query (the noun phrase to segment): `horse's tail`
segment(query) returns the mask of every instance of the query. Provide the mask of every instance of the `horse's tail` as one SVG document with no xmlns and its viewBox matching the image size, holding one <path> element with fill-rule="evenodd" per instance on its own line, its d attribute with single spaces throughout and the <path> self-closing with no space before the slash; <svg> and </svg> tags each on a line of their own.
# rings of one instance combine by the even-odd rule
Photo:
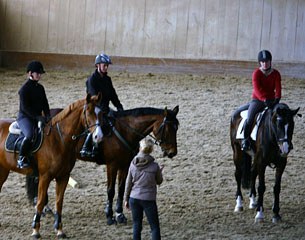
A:
<svg viewBox="0 0 305 240">
<path fill-rule="evenodd" d="M 38 176 L 32 175 L 27 175 L 26 178 L 26 191 L 28 199 L 31 205 L 36 205 L 37 198 L 38 194 L 38 185 L 39 181 L 38 180 Z"/>
<path fill-rule="evenodd" d="M 251 156 L 243 152 L 242 155 L 242 178 L 241 180 L 242 188 L 247 189 L 251 188 L 250 187 L 251 177 Z"/>
</svg>

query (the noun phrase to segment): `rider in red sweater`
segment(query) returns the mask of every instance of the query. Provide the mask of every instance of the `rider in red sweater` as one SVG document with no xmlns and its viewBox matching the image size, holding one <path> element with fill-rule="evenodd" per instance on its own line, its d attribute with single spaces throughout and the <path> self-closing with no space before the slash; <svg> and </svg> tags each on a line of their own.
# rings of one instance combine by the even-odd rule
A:
<svg viewBox="0 0 305 240">
<path fill-rule="evenodd" d="M 242 142 L 242 150 L 250 150 L 250 135 L 255 116 L 258 112 L 262 111 L 266 107 L 271 108 L 280 101 L 281 97 L 281 76 L 279 72 L 271 66 L 272 58 L 271 53 L 267 50 L 261 50 L 258 55 L 258 60 L 260 67 L 255 70 L 252 75 L 252 83 L 253 87 L 252 98 L 251 102 L 249 103 L 248 114 L 247 120 L 245 121 L 244 128 L 244 139 Z"/>
</svg>

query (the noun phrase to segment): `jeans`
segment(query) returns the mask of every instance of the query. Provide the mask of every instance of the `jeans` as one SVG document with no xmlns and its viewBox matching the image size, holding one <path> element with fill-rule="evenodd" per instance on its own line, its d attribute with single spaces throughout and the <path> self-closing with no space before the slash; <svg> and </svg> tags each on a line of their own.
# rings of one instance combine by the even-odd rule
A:
<svg viewBox="0 0 305 240">
<path fill-rule="evenodd" d="M 152 240 L 159 240 L 161 239 L 159 222 L 158 211 L 156 201 L 141 200 L 132 198 L 129 198 L 129 203 L 131 210 L 133 222 L 133 240 L 140 240 L 141 238 L 142 224 L 143 216 L 143 212 L 144 212 L 150 225 L 151 230 Z"/>
</svg>

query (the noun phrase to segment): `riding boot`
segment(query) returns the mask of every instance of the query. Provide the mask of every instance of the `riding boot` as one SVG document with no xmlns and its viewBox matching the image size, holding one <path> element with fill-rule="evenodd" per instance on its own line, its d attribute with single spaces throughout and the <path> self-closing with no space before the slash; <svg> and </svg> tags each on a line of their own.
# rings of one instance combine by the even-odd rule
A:
<svg viewBox="0 0 305 240">
<path fill-rule="evenodd" d="M 246 120 L 243 127 L 244 127 L 244 139 L 242 140 L 242 144 L 241 148 L 243 151 L 247 151 L 250 150 L 250 126 L 247 121 L 248 120 Z"/>
<path fill-rule="evenodd" d="M 92 133 L 89 133 L 87 136 L 82 148 L 80 152 L 82 158 L 83 157 L 91 157 L 92 155 Z"/>
<path fill-rule="evenodd" d="M 29 161 L 27 156 L 30 150 L 31 146 L 31 141 L 29 139 L 25 138 L 24 138 L 21 144 L 19 155 L 19 157 L 17 161 L 17 167 L 21 169 L 26 168 L 28 168 L 30 165 Z"/>
</svg>

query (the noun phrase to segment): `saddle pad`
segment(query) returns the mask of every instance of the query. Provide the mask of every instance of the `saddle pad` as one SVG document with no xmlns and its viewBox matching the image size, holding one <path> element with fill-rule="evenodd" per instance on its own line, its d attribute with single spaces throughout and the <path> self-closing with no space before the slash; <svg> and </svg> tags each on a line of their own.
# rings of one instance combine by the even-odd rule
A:
<svg viewBox="0 0 305 240">
<path fill-rule="evenodd" d="M 242 118 L 238 127 L 237 133 L 236 135 L 236 139 L 244 139 L 244 131 L 243 129 L 244 123 L 247 118 L 247 116 L 248 110 L 245 110 L 240 113 L 241 118 Z M 255 141 L 256 141 L 257 134 L 258 128 L 260 124 L 260 122 L 263 116 L 266 111 L 265 109 L 264 111 L 260 112 L 257 116 L 255 120 L 255 125 L 253 129 L 252 130 L 250 137 Z"/>
<path fill-rule="evenodd" d="M 9 133 L 6 139 L 5 144 L 5 150 L 9 152 L 18 153 L 19 153 L 20 148 L 22 141 L 24 137 L 22 136 L 17 134 Z M 42 133 L 39 133 L 35 142 L 34 145 L 31 150 L 33 154 L 34 153 L 37 152 L 41 146 L 43 139 L 43 131 L 40 132 Z"/>
</svg>

